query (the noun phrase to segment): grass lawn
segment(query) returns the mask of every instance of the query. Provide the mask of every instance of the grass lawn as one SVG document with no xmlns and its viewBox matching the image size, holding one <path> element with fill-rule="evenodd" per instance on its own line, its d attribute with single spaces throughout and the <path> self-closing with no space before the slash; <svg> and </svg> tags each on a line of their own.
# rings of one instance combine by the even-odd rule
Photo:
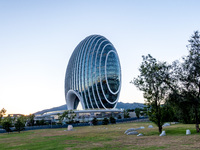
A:
<svg viewBox="0 0 200 150">
<path fill-rule="evenodd" d="M 168 149 L 172 150 L 177 149 L 200 149 L 200 134 L 196 133 L 194 124 L 189 125 L 181 124 L 172 125 L 167 127 L 162 128 L 166 131 L 167 136 L 159 137 L 158 128 L 152 123 L 136 122 L 138 123 L 127 123 L 111 125 L 99 126 L 75 127 L 73 131 L 63 131 L 67 128 L 53 129 L 46 129 L 40 130 L 24 131 L 20 133 L 12 133 L 8 134 L 6 133 L 0 134 L 0 149 L 5 150 L 13 149 L 17 150 L 32 149 L 42 150 L 53 149 L 51 150 L 60 149 L 97 149 L 121 149 L 138 149 L 145 150 L 164 149 Z M 137 128 L 139 127 L 144 125 L 145 129 L 138 130 L 139 133 L 143 133 L 145 135 L 138 137 L 135 135 L 127 135 L 123 133 L 129 128 Z M 192 135 L 186 135 L 186 129 L 190 129 Z M 151 123 L 155 128 L 149 129 L 148 127 Z"/>
</svg>

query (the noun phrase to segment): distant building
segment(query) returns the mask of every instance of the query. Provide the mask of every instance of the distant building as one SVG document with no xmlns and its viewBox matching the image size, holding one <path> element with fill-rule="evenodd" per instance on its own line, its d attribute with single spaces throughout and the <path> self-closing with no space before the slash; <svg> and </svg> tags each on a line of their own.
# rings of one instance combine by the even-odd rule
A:
<svg viewBox="0 0 200 150">
<path fill-rule="evenodd" d="M 116 50 L 110 41 L 104 37 L 100 35 L 92 35 L 87 37 L 79 43 L 72 54 L 67 67 L 65 79 L 65 97 L 68 109 L 76 109 L 80 101 L 83 109 L 111 109 L 116 107 L 118 100 L 121 87 L 121 70 L 119 58 Z"/>
<path fill-rule="evenodd" d="M 94 110 L 74 110 L 73 113 L 76 114 L 76 117 L 73 119 L 80 122 L 86 122 L 90 121 L 94 118 L 98 118 L 96 119 L 101 120 L 104 118 L 115 117 L 117 119 L 120 115 L 122 119 L 123 117 L 123 110 L 121 109 L 108 109 L 110 110 L 102 109 L 98 109 Z M 50 121 L 57 122 L 59 121 L 58 117 L 58 113 L 57 111 L 53 111 L 51 112 L 47 112 L 36 116 L 34 120 L 42 120 L 42 119 Z M 65 111 L 59 111 L 60 115 L 61 114 Z"/>
<path fill-rule="evenodd" d="M 26 116 L 23 114 L 8 114 L 9 117 L 17 117 L 15 118 L 22 116 Z"/>
</svg>

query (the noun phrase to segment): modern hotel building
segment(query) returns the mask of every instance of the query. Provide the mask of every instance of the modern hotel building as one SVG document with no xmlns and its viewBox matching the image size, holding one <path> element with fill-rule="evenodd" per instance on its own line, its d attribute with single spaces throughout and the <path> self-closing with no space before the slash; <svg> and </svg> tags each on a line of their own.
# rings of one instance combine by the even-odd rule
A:
<svg viewBox="0 0 200 150">
<path fill-rule="evenodd" d="M 116 50 L 110 41 L 104 37 L 100 35 L 92 35 L 87 37 L 79 43 L 73 52 L 69 61 L 66 72 L 65 81 L 65 97 L 68 109 L 68 110 L 72 109 L 76 109 L 80 101 L 83 109 L 110 109 L 115 108 L 118 101 L 120 91 L 121 87 L 121 70 L 119 58 Z"/>
</svg>

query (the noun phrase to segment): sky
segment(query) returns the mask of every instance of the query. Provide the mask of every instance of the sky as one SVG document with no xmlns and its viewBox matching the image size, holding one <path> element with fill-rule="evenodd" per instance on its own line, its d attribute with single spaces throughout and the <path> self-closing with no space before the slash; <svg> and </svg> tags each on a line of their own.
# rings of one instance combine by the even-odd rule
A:
<svg viewBox="0 0 200 150">
<path fill-rule="evenodd" d="M 143 95 L 130 81 L 139 75 L 138 69 L 142 61 L 142 55 L 150 54 L 160 61 L 166 61 L 169 63 L 180 58 L 188 53 L 186 46 L 189 39 L 195 30 L 200 30 L 200 19 L 199 12 L 200 0 L 170 0 L 166 1 L 154 0 L 103 0 L 99 1 L 89 0 L 28 0 L 0 0 L 0 109 L 5 108 L 8 114 L 14 113 L 27 114 L 33 113 L 41 110 L 66 104 L 64 92 L 64 81 L 67 65 L 71 55 L 76 46 L 86 37 L 93 34 L 99 34 L 105 36 L 114 46 L 118 53 L 121 65 L 122 77 L 122 84 L 119 102 L 130 103 L 137 102 L 144 103 Z"/>
</svg>

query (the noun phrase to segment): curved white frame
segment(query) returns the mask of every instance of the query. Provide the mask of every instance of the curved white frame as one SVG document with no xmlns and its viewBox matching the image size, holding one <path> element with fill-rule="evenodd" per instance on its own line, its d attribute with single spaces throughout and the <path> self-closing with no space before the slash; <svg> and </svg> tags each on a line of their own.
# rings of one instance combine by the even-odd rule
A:
<svg viewBox="0 0 200 150">
<path fill-rule="evenodd" d="M 91 71 L 89 69 L 89 55 L 87 55 L 87 61 L 88 69 L 87 67 L 88 74 L 86 78 L 87 78 L 88 93 L 90 102 L 91 102 L 92 107 L 94 110 L 93 102 L 92 104 L 91 98 L 91 94 L 90 96 L 91 92 L 90 94 L 89 81 L 88 79 L 90 76 Z M 97 36 L 93 39 L 92 43 L 90 43 L 90 48 L 91 46 L 98 37 L 101 37 L 99 35 Z M 95 94 L 94 96 L 94 91 L 92 91 L 93 97 L 95 100 L 96 105 L 99 109 L 98 103 L 97 105 Z M 92 51 L 92 55 L 91 62 L 93 58 L 94 51 Z M 91 48 L 88 52 L 89 54 L 91 52 Z M 91 64 L 92 66 L 92 61 Z M 93 85 L 92 88 L 93 90 Z"/>
<path fill-rule="evenodd" d="M 94 52 L 94 51 L 96 47 L 98 42 L 102 39 L 104 38 L 102 37 L 100 37 L 95 44 L 94 49 L 93 47 L 93 52 L 92 59 L 93 61 L 93 57 L 95 53 Z M 92 90 L 95 101 L 96 104 L 99 109 L 99 106 L 97 102 L 96 95 L 95 97 L 94 88 L 92 84 Z M 92 82 L 94 81 L 95 83 L 97 82 L 93 80 L 93 78 L 91 74 Z M 94 63 L 96 63 L 96 55 L 95 56 L 95 62 Z M 96 64 L 94 64 L 95 66 L 94 70 L 95 69 L 96 70 Z M 95 70 L 95 78 L 96 76 L 96 72 Z M 96 94 L 98 95 L 98 93 Z M 93 64 L 92 63 L 92 65 L 93 65 Z M 95 85 L 96 85 L 97 84 L 95 84 Z M 99 98 L 100 97 L 98 97 L 98 98 Z"/>
<path fill-rule="evenodd" d="M 114 94 L 110 88 L 109 84 L 108 86 L 107 73 L 106 69 L 108 68 L 106 68 L 107 64 L 107 58 L 110 53 L 113 52 L 116 54 L 117 53 L 113 50 L 111 50 L 107 53 L 105 63 L 105 73 L 106 83 L 108 88 L 111 93 L 112 94 L 114 95 L 118 94 L 121 88 L 121 73 L 120 76 L 120 83 L 117 91 L 116 91 Z M 108 103 L 113 104 L 117 103 L 119 96 L 120 95 L 117 96 L 116 100 L 112 102 L 109 100 L 108 100 L 106 96 L 102 85 L 102 81 L 100 81 L 102 91 L 105 98 Z M 106 46 L 110 45 L 113 46 L 113 45 L 109 43 L 110 44 L 106 44 L 103 48 L 101 54 L 100 62 L 99 62 L 101 65 L 101 60 L 103 52 Z M 101 75 L 101 68 L 99 68 L 100 76 L 100 78 L 102 78 Z M 118 59 L 119 60 L 118 56 L 116 55 Z"/>
<path fill-rule="evenodd" d="M 79 93 L 73 90 L 69 90 L 67 93 L 67 97 L 66 95 L 67 101 L 66 99 L 68 110 L 73 110 L 74 108 L 74 102 L 76 97 L 78 97 L 79 101 L 80 101 L 83 108 L 84 110 L 85 108 L 85 104 L 84 104 L 82 96 L 79 95 Z"/>
<path fill-rule="evenodd" d="M 119 60 L 117 53 L 113 50 L 112 50 L 108 52 L 106 56 L 105 65 L 105 73 L 106 79 L 106 83 L 110 92 L 115 95 L 115 94 L 119 93 L 120 89 L 121 85 L 120 87 L 121 83 L 120 85 L 121 81 L 121 73 L 120 76 L 120 81 L 118 89 L 116 92 L 113 92 L 110 88 L 110 87 L 108 83 L 107 74 L 107 61 L 108 57 L 111 52 L 115 53 L 116 57 L 117 55 L 118 62 Z M 121 71 L 120 70 L 120 72 L 121 72 Z"/>
<path fill-rule="evenodd" d="M 80 87 L 81 95 L 83 98 L 82 92 L 83 88 L 82 90 L 82 81 L 81 77 L 82 71 L 81 73 L 82 69 L 82 62 L 83 52 L 86 52 L 84 50 L 87 42 L 88 42 L 91 37 L 90 36 L 86 38 L 88 39 L 84 42 L 83 46 L 84 45 L 80 51 L 81 55 L 80 53 L 81 57 L 80 55 L 80 59 L 79 63 L 80 61 L 79 66 L 79 75 L 78 73 L 79 80 L 77 80 L 81 83 L 77 85 L 81 86 Z M 89 106 L 87 100 L 85 100 L 86 102 L 87 108 L 89 108 Z"/>
<path fill-rule="evenodd" d="M 95 81 L 96 87 L 97 91 L 96 89 L 98 97 L 100 102 L 105 109 L 107 109 L 101 100 L 101 98 L 98 90 L 97 83 L 96 70 L 97 69 L 96 66 L 97 62 L 98 52 L 102 43 L 109 40 L 106 39 L 102 41 L 99 45 L 96 53 L 95 62 Z"/>
<path fill-rule="evenodd" d="M 85 72 L 84 71 L 85 67 L 85 63 L 83 63 L 82 66 L 81 70 L 82 70 L 83 79 L 82 83 L 83 82 L 84 91 L 84 95 L 85 99 L 87 101 L 88 109 L 89 107 L 89 106 L 86 95 L 85 88 Z M 84 61 L 82 62 L 85 62 L 87 55 L 86 57 L 88 50 L 89 52 L 88 47 L 90 43 L 91 45 L 90 41 L 95 37 L 93 36 L 92 36 L 87 43 L 85 48 L 84 52 L 83 56 L 84 54 L 83 59 Z M 91 99 L 89 99 L 91 105 L 94 110 L 94 108 L 92 104 Z"/>
</svg>

